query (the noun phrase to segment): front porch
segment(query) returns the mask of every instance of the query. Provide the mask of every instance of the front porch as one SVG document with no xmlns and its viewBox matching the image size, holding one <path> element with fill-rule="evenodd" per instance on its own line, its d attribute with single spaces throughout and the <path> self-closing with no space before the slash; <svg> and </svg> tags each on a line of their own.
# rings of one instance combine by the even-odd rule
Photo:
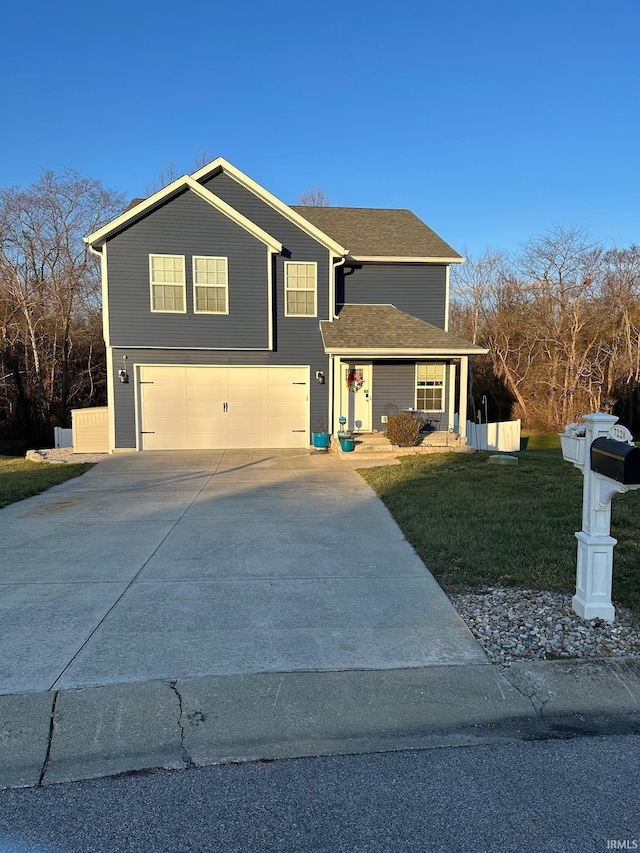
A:
<svg viewBox="0 0 640 853">
<path fill-rule="evenodd" d="M 332 437 L 331 450 L 347 457 L 378 457 L 451 452 L 474 452 L 474 449 L 466 444 L 466 438 L 459 433 L 451 431 L 435 431 L 424 435 L 419 444 L 411 447 L 402 447 L 391 444 L 382 432 L 352 433 L 355 443 L 355 450 L 345 453 L 341 448 L 340 442 L 336 436 Z"/>
</svg>

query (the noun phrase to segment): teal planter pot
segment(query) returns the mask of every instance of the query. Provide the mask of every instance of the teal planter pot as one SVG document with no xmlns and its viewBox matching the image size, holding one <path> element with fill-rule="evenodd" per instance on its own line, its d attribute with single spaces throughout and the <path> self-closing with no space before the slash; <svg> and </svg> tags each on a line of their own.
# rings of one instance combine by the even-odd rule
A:
<svg viewBox="0 0 640 853">
<path fill-rule="evenodd" d="M 318 450 L 327 450 L 330 446 L 331 438 L 331 434 L 327 432 L 312 432 L 312 438 L 313 446 Z"/>
<path fill-rule="evenodd" d="M 341 448 L 343 452 L 353 452 L 355 448 L 355 439 L 346 437 L 340 437 L 340 442 Z"/>
</svg>

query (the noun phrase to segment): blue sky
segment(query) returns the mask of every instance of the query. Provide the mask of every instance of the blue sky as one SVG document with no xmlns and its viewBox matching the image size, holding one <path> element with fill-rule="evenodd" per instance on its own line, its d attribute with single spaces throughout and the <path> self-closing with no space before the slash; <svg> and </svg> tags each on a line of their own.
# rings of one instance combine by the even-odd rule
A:
<svg viewBox="0 0 640 853">
<path fill-rule="evenodd" d="M 283 200 L 294 204 L 305 190 L 320 185 L 335 205 L 410 208 L 459 251 L 481 252 L 486 247 L 508 250 L 556 225 L 587 228 L 595 239 L 621 247 L 640 242 L 640 3 L 636 0 L 405 0 L 398 2 L 326 0 L 322 3 L 242 0 L 137 3 L 118 0 L 94 8 L 75 1 L 13 3 L 3 14 L 0 93 L 0 186 L 31 184 L 43 169 L 74 168 L 131 197 L 143 195 L 171 159 L 180 173 L 193 171 L 195 155 L 223 156 Z"/>
</svg>

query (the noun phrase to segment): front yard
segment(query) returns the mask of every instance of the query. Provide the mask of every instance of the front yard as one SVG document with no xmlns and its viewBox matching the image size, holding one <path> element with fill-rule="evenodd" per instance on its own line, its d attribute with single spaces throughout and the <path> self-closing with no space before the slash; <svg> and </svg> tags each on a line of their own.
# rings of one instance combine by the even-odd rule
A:
<svg viewBox="0 0 640 853">
<path fill-rule="evenodd" d="M 514 586 L 527 589 L 549 589 L 574 594 L 577 544 L 574 533 L 581 528 L 582 476 L 572 465 L 563 461 L 556 437 L 538 439 L 532 435 L 522 442 L 528 448 L 518 453 L 519 465 L 504 466 L 487 463 L 490 454 L 412 456 L 403 458 L 400 465 L 367 469 L 359 472 L 382 499 L 422 560 L 448 593 L 491 586 Z M 630 607 L 640 616 L 640 491 L 613 498 L 611 535 L 619 540 L 614 552 L 613 602 Z"/>
<path fill-rule="evenodd" d="M 33 496 L 67 480 L 78 476 L 91 468 L 92 464 L 51 464 L 31 461 L 21 457 L 14 457 L 0 456 L 0 508 L 25 498 Z"/>
</svg>

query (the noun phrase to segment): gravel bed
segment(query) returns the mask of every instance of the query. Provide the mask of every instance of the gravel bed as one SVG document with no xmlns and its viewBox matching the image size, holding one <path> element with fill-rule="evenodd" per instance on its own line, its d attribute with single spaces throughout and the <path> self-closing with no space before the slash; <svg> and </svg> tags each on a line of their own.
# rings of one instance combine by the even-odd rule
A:
<svg viewBox="0 0 640 853">
<path fill-rule="evenodd" d="M 45 462 L 56 464 L 79 464 L 87 462 L 95 463 L 104 459 L 109 455 L 106 453 L 82 453 L 74 454 L 72 448 L 57 448 L 55 449 L 45 449 L 31 450 L 27 451 L 25 458 L 31 461 Z"/>
<path fill-rule="evenodd" d="M 573 612 L 571 605 L 572 596 L 550 591 L 539 591 L 510 588 L 491 587 L 480 592 L 449 594 L 450 599 L 476 638 L 486 651 L 491 661 L 502 664 L 525 659 L 591 658 L 599 657 L 640 656 L 640 622 L 629 609 L 616 607 L 616 620 L 612 624 L 599 619 L 584 621 Z"/>
</svg>

